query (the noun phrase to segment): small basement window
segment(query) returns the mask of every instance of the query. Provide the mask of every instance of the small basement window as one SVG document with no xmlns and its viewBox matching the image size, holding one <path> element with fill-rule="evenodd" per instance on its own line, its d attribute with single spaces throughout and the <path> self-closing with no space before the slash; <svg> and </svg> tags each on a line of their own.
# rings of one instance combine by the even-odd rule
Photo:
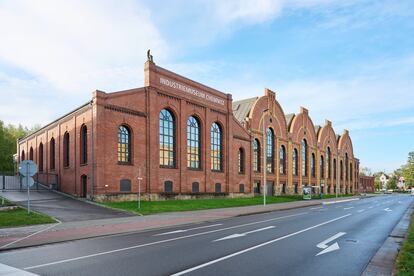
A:
<svg viewBox="0 0 414 276">
<path fill-rule="evenodd" d="M 192 185 L 192 193 L 198 193 L 199 191 L 199 183 L 197 182 L 193 182 Z"/>
<path fill-rule="evenodd" d="M 215 186 L 215 192 L 217 193 L 221 193 L 221 183 L 216 183 Z"/>
<path fill-rule="evenodd" d="M 131 180 L 129 179 L 123 179 L 121 180 L 120 181 L 120 191 L 123 192 L 131 192 Z"/>
<path fill-rule="evenodd" d="M 172 193 L 173 191 L 173 182 L 171 181 L 165 181 L 164 184 L 164 189 L 165 193 Z"/>
</svg>

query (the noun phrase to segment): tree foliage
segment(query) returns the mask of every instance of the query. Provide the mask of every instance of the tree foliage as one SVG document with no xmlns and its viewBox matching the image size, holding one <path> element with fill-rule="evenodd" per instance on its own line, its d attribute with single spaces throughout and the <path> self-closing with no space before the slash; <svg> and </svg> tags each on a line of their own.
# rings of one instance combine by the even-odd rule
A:
<svg viewBox="0 0 414 276">
<path fill-rule="evenodd" d="M 40 125 L 35 126 L 30 128 L 24 127 L 20 124 L 16 126 L 10 124 L 7 126 L 4 125 L 3 121 L 0 120 L 0 171 L 14 171 L 13 156 L 16 152 L 17 148 L 17 139 L 21 138 L 39 129 Z"/>
</svg>

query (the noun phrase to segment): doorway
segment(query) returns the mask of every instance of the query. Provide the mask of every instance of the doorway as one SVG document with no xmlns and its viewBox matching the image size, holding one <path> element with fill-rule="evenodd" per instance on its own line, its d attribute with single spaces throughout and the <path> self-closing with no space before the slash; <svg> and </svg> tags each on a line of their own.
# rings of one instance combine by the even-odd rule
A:
<svg viewBox="0 0 414 276">
<path fill-rule="evenodd" d="M 82 175 L 81 178 L 81 196 L 82 198 L 86 198 L 87 194 L 87 175 Z"/>
</svg>

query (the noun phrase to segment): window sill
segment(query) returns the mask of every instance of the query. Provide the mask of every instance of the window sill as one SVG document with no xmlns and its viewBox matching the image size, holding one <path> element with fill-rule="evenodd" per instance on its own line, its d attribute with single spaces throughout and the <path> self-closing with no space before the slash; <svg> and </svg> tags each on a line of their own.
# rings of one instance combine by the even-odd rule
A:
<svg viewBox="0 0 414 276">
<path fill-rule="evenodd" d="M 203 169 L 201 168 L 195 168 L 187 167 L 188 170 L 193 171 L 203 171 Z"/>
<path fill-rule="evenodd" d="M 224 171 L 222 170 L 211 170 L 211 172 L 218 173 L 224 173 Z"/>
<path fill-rule="evenodd" d="M 177 169 L 177 167 L 175 166 L 170 166 L 160 165 L 160 168 L 165 169 Z"/>
<path fill-rule="evenodd" d="M 81 167 L 86 166 L 89 164 L 87 163 L 81 163 L 80 165 Z"/>
<path fill-rule="evenodd" d="M 133 163 L 129 162 L 117 162 L 118 165 L 124 165 L 129 166 L 133 166 Z"/>
<path fill-rule="evenodd" d="M 62 168 L 67 169 L 71 168 L 69 167 L 71 166 L 65 166 Z"/>
</svg>

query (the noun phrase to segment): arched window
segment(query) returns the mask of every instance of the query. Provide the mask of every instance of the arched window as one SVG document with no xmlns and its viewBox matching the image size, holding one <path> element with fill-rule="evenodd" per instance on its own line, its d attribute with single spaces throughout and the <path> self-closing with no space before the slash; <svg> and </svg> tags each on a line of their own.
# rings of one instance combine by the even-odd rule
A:
<svg viewBox="0 0 414 276">
<path fill-rule="evenodd" d="M 63 161 L 64 167 L 69 167 L 70 162 L 70 154 L 69 150 L 70 144 L 70 137 L 68 132 L 65 132 L 63 142 Z"/>
<path fill-rule="evenodd" d="M 239 148 L 238 155 L 238 169 L 239 173 L 243 174 L 245 169 L 244 168 L 244 161 L 245 157 L 244 156 L 244 152 L 243 148 Z"/>
<path fill-rule="evenodd" d="M 267 172 L 272 173 L 274 172 L 274 134 L 272 129 L 270 128 L 268 128 L 267 133 L 267 155 L 266 153 L 267 158 L 266 163 L 267 161 Z"/>
<path fill-rule="evenodd" d="M 43 143 L 40 143 L 39 146 L 38 152 L 39 150 L 38 156 L 39 154 L 38 159 L 38 161 L 39 165 L 38 163 L 39 172 L 43 172 L 43 164 L 44 160 L 43 155 Z"/>
<path fill-rule="evenodd" d="M 302 159 L 301 157 L 302 163 L 302 176 L 307 176 L 308 174 L 308 159 L 307 154 L 308 150 L 307 147 L 307 143 L 306 139 L 303 139 L 302 142 L 301 151 Z"/>
<path fill-rule="evenodd" d="M 312 177 L 316 177 L 316 164 L 315 155 L 316 154 L 312 153 L 311 162 L 311 175 Z"/>
<path fill-rule="evenodd" d="M 343 180 L 343 162 L 341 159 L 340 164 L 340 180 Z"/>
<path fill-rule="evenodd" d="M 221 171 L 223 170 L 222 157 L 222 131 L 220 126 L 218 123 L 214 122 L 211 127 L 211 169 L 214 171 Z"/>
<path fill-rule="evenodd" d="M 190 116 L 187 121 L 187 167 L 189 168 L 196 169 L 200 169 L 201 167 L 201 148 L 200 137 L 201 135 L 200 130 L 200 126 L 199 122 L 194 116 Z"/>
<path fill-rule="evenodd" d="M 331 152 L 330 147 L 327 147 L 326 156 L 327 169 L 327 173 L 328 179 L 331 179 Z"/>
<path fill-rule="evenodd" d="M 80 134 L 80 162 L 81 164 L 85 164 L 88 163 L 87 146 L 87 129 L 86 125 L 82 125 L 81 127 Z"/>
<path fill-rule="evenodd" d="M 260 155 L 261 157 L 260 150 L 260 144 L 258 140 L 259 139 L 254 139 L 253 142 L 253 169 L 255 172 L 259 172 L 260 170 Z"/>
<path fill-rule="evenodd" d="M 280 160 L 279 169 L 280 167 L 280 174 L 285 175 L 286 173 L 286 149 L 284 145 L 281 145 L 279 154 Z"/>
<path fill-rule="evenodd" d="M 118 129 L 118 163 L 123 164 L 127 164 L 131 163 L 131 133 L 130 128 L 124 125 L 120 125 Z"/>
<path fill-rule="evenodd" d="M 33 149 L 34 148 L 30 147 L 29 154 L 29 160 L 33 160 L 32 161 L 34 160 L 33 155 Z"/>
<path fill-rule="evenodd" d="M 325 169 L 324 164 L 324 158 L 322 154 L 320 157 L 320 177 L 321 179 L 324 178 L 324 167 Z"/>
<path fill-rule="evenodd" d="M 350 162 L 350 179 L 352 182 L 353 178 L 353 169 L 352 162 Z"/>
<path fill-rule="evenodd" d="M 349 166 L 348 159 L 348 155 L 346 152 L 345 157 L 345 179 L 348 180 L 348 174 Z"/>
<path fill-rule="evenodd" d="M 24 161 L 25 159 L 25 151 L 23 150 L 21 154 L 21 161 Z"/>
<path fill-rule="evenodd" d="M 50 170 L 55 170 L 55 139 L 53 138 L 51 138 L 49 148 L 49 152 L 50 156 L 49 161 L 50 165 L 49 163 Z"/>
<path fill-rule="evenodd" d="M 160 150 L 159 148 L 160 154 L 160 166 L 164 167 L 168 167 L 172 168 L 175 167 L 176 162 L 175 161 L 175 150 L 176 146 L 175 145 L 176 141 L 175 137 L 176 133 L 175 126 L 175 119 L 172 113 L 168 109 L 164 109 L 160 111 L 159 126 L 159 134 Z"/>
<path fill-rule="evenodd" d="M 334 177 L 334 179 L 337 179 L 337 162 L 335 158 L 333 160 Z"/>
<path fill-rule="evenodd" d="M 292 167 L 293 175 L 297 176 L 298 174 L 298 152 L 296 148 L 294 148 L 292 155 Z"/>
</svg>

